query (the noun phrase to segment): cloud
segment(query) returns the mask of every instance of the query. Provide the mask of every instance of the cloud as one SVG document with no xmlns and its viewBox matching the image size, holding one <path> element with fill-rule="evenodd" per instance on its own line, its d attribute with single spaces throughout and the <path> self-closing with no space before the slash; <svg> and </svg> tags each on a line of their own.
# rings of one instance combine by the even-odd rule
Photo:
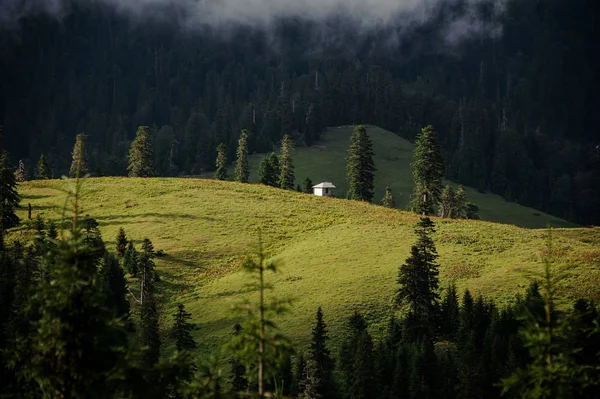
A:
<svg viewBox="0 0 600 399">
<path fill-rule="evenodd" d="M 175 18 L 179 27 L 185 30 L 192 30 L 200 28 L 212 28 L 225 29 L 242 25 L 267 28 L 275 21 L 283 17 L 299 18 L 316 22 L 340 15 L 345 16 L 355 29 L 361 30 L 393 26 L 398 27 L 419 25 L 429 20 L 442 5 L 457 8 L 448 21 L 443 21 L 446 41 L 453 44 L 473 35 L 497 35 L 501 30 L 498 24 L 481 18 L 479 11 L 485 4 L 494 4 L 491 11 L 497 16 L 501 13 L 506 0 L 0 0 L 0 26 L 15 26 L 20 17 L 36 13 L 44 13 L 60 17 L 69 11 L 70 3 L 106 3 L 122 14 L 136 18 Z"/>
</svg>

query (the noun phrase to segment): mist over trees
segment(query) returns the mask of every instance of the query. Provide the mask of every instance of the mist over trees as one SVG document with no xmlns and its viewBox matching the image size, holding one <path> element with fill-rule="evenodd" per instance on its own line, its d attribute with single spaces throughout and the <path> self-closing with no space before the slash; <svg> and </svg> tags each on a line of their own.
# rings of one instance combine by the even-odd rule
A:
<svg viewBox="0 0 600 399">
<path fill-rule="evenodd" d="M 441 2 L 430 18 L 410 31 L 386 25 L 378 29 L 347 29 L 345 19 L 332 17 L 316 22 L 294 17 L 273 20 L 269 31 L 234 24 L 225 32 L 212 30 L 181 33 L 165 20 L 150 20 L 152 28 L 99 2 L 74 2 L 70 11 L 59 20 L 40 14 L 24 16 L 18 23 L 18 31 L 0 31 L 0 123 L 3 127 L 5 145 L 14 163 L 23 158 L 28 177 L 36 175 L 36 162 L 43 152 L 48 167 L 43 175 L 57 177 L 68 173 L 74 135 L 85 132 L 89 171 L 94 175 L 126 175 L 129 146 L 139 125 L 150 126 L 155 138 L 156 172 L 160 175 L 194 174 L 215 170 L 216 146 L 226 144 L 228 159 L 234 159 L 240 130 L 249 130 L 248 152 L 270 152 L 286 133 L 297 145 L 314 144 L 325 127 L 361 123 L 376 124 L 413 141 L 422 126 L 435 125 L 441 142 L 447 178 L 585 224 L 600 222 L 600 149 L 594 126 L 600 125 L 597 96 L 599 55 L 596 49 L 598 5 L 586 2 L 507 0 L 503 15 L 492 11 L 492 0 L 481 2 L 476 12 L 482 23 L 502 27 L 501 35 L 478 35 L 467 29 L 449 50 L 442 49 L 451 38 L 446 21 L 472 2 Z M 318 39 L 313 32 L 328 32 Z"/>
</svg>

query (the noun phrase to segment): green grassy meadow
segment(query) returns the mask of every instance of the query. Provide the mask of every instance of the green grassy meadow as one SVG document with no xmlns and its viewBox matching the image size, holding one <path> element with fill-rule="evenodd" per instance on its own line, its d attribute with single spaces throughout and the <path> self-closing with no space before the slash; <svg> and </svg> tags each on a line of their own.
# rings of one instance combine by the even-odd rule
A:
<svg viewBox="0 0 600 399">
<path fill-rule="evenodd" d="M 386 185 L 391 188 L 399 209 L 405 209 L 410 201 L 413 188 L 413 180 L 411 167 L 413 147 L 412 143 L 389 131 L 373 126 L 368 126 L 368 133 L 373 142 L 375 155 L 374 159 L 377 170 L 375 174 L 375 192 L 374 203 L 379 203 L 384 194 Z M 350 126 L 329 128 L 323 135 L 316 146 L 295 149 L 293 159 L 295 166 L 296 182 L 302 185 L 307 176 L 316 184 L 323 181 L 329 181 L 336 185 L 335 196 L 345 198 L 348 187 L 346 180 L 346 155 L 350 137 L 354 128 Z M 513 224 L 523 227 L 540 228 L 550 225 L 558 227 L 573 227 L 574 225 L 564 220 L 524 206 L 509 202 L 497 195 L 479 192 L 475 189 L 467 188 L 468 199 L 480 207 L 480 216 L 484 220 Z M 258 182 L 258 171 L 260 160 L 266 154 L 258 154 L 251 157 L 251 181 Z M 456 189 L 456 184 L 447 181 Z M 229 175 L 234 175 L 232 169 Z"/>
<path fill-rule="evenodd" d="M 393 312 L 391 303 L 396 287 L 397 270 L 407 256 L 414 241 L 413 227 L 418 219 L 417 215 L 370 204 L 333 198 L 324 198 L 257 185 L 188 178 L 90 178 L 85 181 L 82 200 L 83 212 L 97 219 L 105 241 L 112 248 L 119 227 L 124 227 L 129 237 L 140 243 L 146 236 L 152 240 L 156 249 L 165 251 L 166 256 L 156 259 L 161 279 L 160 290 L 168 300 L 163 305 L 164 326 L 168 324 L 176 302 L 183 302 L 193 315 L 198 340 L 206 351 L 225 340 L 235 322 L 230 306 L 238 300 L 257 296 L 245 288 L 246 276 L 238 270 L 244 257 L 257 251 L 259 229 L 269 258 L 280 265 L 280 271 L 267 279 L 276 287 L 271 295 L 293 299 L 292 312 L 280 318 L 282 330 L 300 343 L 306 343 L 317 306 L 322 306 L 334 340 L 343 333 L 344 321 L 355 310 L 364 313 L 375 331 L 384 327 L 387 319 Z M 545 249 L 547 231 L 482 221 L 446 220 L 434 218 L 438 229 L 434 236 L 439 255 L 441 285 L 445 286 L 454 280 L 461 289 L 468 287 L 472 292 L 507 303 L 524 290 L 533 278 L 542 272 L 541 254 Z M 563 277 L 557 289 L 563 305 L 578 297 L 600 299 L 600 228 L 552 229 L 556 273 Z M 27 218 L 27 204 L 31 202 L 34 218 L 39 212 L 44 218 L 61 221 L 67 181 L 28 181 L 19 186 L 23 207 L 17 214 L 23 219 Z M 10 232 L 9 239 L 28 239 L 32 234 L 27 222 Z M 296 166 L 300 168 L 304 151 L 298 151 Z"/>
</svg>

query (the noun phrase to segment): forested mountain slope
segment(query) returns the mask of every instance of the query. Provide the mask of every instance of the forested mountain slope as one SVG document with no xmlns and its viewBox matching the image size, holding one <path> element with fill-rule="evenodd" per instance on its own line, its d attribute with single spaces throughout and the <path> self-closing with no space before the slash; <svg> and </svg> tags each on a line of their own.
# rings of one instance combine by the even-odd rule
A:
<svg viewBox="0 0 600 399">
<path fill-rule="evenodd" d="M 391 299 L 395 293 L 398 267 L 404 262 L 414 241 L 413 226 L 420 216 L 361 202 L 319 197 L 263 186 L 202 179 L 175 178 L 93 178 L 83 182 L 82 212 L 96 219 L 106 244 L 112 247 L 120 226 L 139 245 L 144 238 L 151 238 L 156 250 L 167 254 L 156 259 L 161 279 L 160 289 L 169 299 L 163 312 L 169 314 L 177 301 L 183 302 L 193 315 L 204 346 L 211 346 L 227 337 L 235 321 L 230 311 L 232 302 L 251 294 L 244 289 L 245 277 L 238 269 L 243 257 L 256 252 L 260 230 L 269 257 L 280 264 L 282 270 L 272 281 L 277 296 L 293 296 L 293 313 L 281 319 L 285 332 L 296 338 L 305 339 L 316 307 L 322 305 L 329 316 L 331 330 L 335 337 L 341 330 L 344 320 L 355 310 L 361 311 L 376 328 L 383 327 L 391 309 Z M 541 255 L 546 247 L 546 229 L 533 230 L 482 221 L 434 219 L 438 230 L 433 237 L 439 253 L 441 287 L 456 281 L 461 293 L 466 286 L 476 295 L 480 294 L 506 304 L 528 286 L 531 280 L 542 272 Z M 580 297 L 598 300 L 600 280 L 599 228 L 553 229 L 554 269 L 562 278 L 557 288 L 559 299 L 565 303 Z M 23 204 L 32 203 L 34 219 L 39 212 L 47 221 L 61 219 L 67 181 L 51 180 L 22 183 L 19 187 Z M 10 233 L 9 240 L 33 233 L 24 226 Z M 23 219 L 28 218 L 25 207 L 17 213 Z"/>
<path fill-rule="evenodd" d="M 371 122 L 411 140 L 421 127 L 432 123 L 440 133 L 446 155 L 448 178 L 583 224 L 600 224 L 600 172 L 598 80 L 598 5 L 592 1 L 532 0 L 482 1 L 476 7 L 465 1 L 441 1 L 428 20 L 410 26 L 389 24 L 365 29 L 353 29 L 355 21 L 333 16 L 317 22 L 301 17 L 280 18 L 264 28 L 233 24 L 224 32 L 215 28 L 184 30 L 175 21 L 176 8 L 160 13 L 164 18 L 137 19 L 123 14 L 104 2 L 71 0 L 58 19 L 42 13 L 23 14 L 20 19 L 0 28 L 0 123 L 13 164 L 22 158 L 30 169 L 43 151 L 56 176 L 66 172 L 75 135 L 84 131 L 89 137 L 92 170 L 99 175 L 125 175 L 127 147 L 140 123 L 155 127 L 158 169 L 162 175 L 193 174 L 214 168 L 215 148 L 221 142 L 226 143 L 231 157 L 241 128 L 249 128 L 251 151 L 266 152 L 288 132 L 301 144 L 312 145 L 326 126 Z M 478 22 L 501 26 L 496 35 L 480 35 L 466 30 L 459 40 L 449 43 L 447 27 L 467 9 Z M 504 5 L 502 14 L 489 11 Z"/>
</svg>

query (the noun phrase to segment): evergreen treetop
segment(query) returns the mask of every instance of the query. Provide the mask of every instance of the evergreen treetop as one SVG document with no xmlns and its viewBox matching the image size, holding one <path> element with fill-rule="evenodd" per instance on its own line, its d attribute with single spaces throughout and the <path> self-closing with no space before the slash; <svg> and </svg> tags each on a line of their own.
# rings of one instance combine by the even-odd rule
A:
<svg viewBox="0 0 600 399">
<path fill-rule="evenodd" d="M 70 178 L 80 177 L 84 177 L 88 173 L 87 156 L 85 146 L 85 134 L 81 133 L 76 136 L 76 139 L 72 153 L 72 163 L 70 169 Z"/>
<path fill-rule="evenodd" d="M 293 160 L 292 162 L 291 153 L 293 149 L 293 142 L 290 136 L 286 134 L 283 137 L 281 148 L 280 167 L 280 171 L 279 184 L 282 189 L 293 190 L 295 178 Z"/>
<path fill-rule="evenodd" d="M 156 175 L 154 167 L 154 153 L 152 133 L 148 126 L 139 126 L 137 131 L 136 136 L 131 145 L 129 153 L 129 166 L 128 164 L 129 177 L 153 177 Z"/>
<path fill-rule="evenodd" d="M 48 165 L 46 161 L 43 153 L 42 153 L 38 161 L 35 175 L 35 179 L 40 180 L 45 180 L 50 178 L 50 173 Z"/>
<path fill-rule="evenodd" d="M 274 187 L 279 187 L 280 167 L 279 156 L 273 152 L 268 157 L 264 157 L 261 161 L 259 171 L 259 179 L 260 183 L 266 185 Z"/>
<path fill-rule="evenodd" d="M 125 256 L 125 253 L 127 249 L 128 241 L 125 231 L 123 227 L 121 227 L 118 232 L 116 240 L 116 252 L 117 256 L 121 257 L 121 258 Z"/>
<path fill-rule="evenodd" d="M 242 129 L 240 137 L 238 141 L 237 156 L 235 172 L 236 176 L 236 181 L 243 183 L 247 183 L 249 178 L 250 171 L 249 167 L 248 152 L 248 133 L 246 129 Z"/>
<path fill-rule="evenodd" d="M 175 343 L 175 346 L 178 352 L 186 351 L 190 351 L 196 348 L 196 343 L 191 334 L 193 327 L 189 322 L 191 318 L 191 314 L 186 311 L 183 304 L 179 303 L 177 306 L 177 310 L 174 316 L 174 323 L 171 332 L 171 336 Z"/>
<path fill-rule="evenodd" d="M 434 211 L 434 207 L 440 200 L 443 186 L 442 181 L 444 174 L 444 163 L 441 152 L 440 144 L 435 131 L 432 126 L 426 126 L 417 137 L 415 141 L 414 160 L 411 165 L 413 168 L 413 175 L 415 186 L 413 195 L 412 208 L 414 212 L 425 215 L 432 215 Z"/>
<path fill-rule="evenodd" d="M 215 178 L 219 180 L 227 180 L 227 148 L 224 143 L 220 143 L 217 147 L 216 170 L 215 174 Z"/>
<path fill-rule="evenodd" d="M 27 178 L 24 164 L 22 160 L 19 160 L 19 164 L 17 169 L 15 172 L 15 178 L 17 182 L 23 182 L 27 180 Z"/>
<path fill-rule="evenodd" d="M 373 158 L 374 155 L 372 142 L 367 133 L 366 127 L 362 125 L 357 125 L 350 140 L 347 161 L 347 180 L 349 185 L 348 198 L 350 199 L 370 202 L 373 197 L 375 168 Z"/>
<path fill-rule="evenodd" d="M 391 189 L 387 185 L 386 190 L 384 196 L 381 201 L 382 206 L 389 208 L 394 208 L 396 207 L 395 200 L 392 194 Z"/>
</svg>

